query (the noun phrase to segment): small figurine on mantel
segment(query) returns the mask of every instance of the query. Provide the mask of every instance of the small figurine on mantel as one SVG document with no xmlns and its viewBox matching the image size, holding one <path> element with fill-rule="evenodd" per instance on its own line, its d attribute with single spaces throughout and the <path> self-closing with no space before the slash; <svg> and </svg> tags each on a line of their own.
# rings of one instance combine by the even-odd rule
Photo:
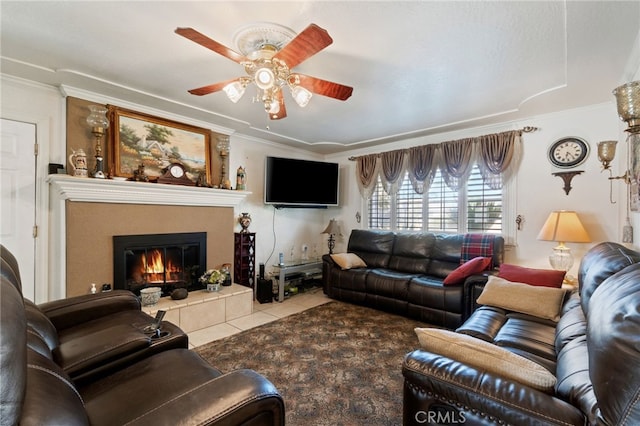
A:
<svg viewBox="0 0 640 426">
<path fill-rule="evenodd" d="M 237 169 L 237 179 L 236 190 L 246 190 L 246 173 L 245 169 L 241 166 Z"/>
<path fill-rule="evenodd" d="M 134 171 L 134 173 L 133 180 L 137 182 L 147 182 L 149 181 L 149 177 L 147 176 L 145 172 L 145 167 L 142 163 L 138 165 L 138 169 Z"/>
<path fill-rule="evenodd" d="M 196 186 L 200 187 L 204 187 L 211 188 L 214 186 L 207 182 L 206 173 L 200 173 L 198 176 L 196 183 Z"/>
</svg>

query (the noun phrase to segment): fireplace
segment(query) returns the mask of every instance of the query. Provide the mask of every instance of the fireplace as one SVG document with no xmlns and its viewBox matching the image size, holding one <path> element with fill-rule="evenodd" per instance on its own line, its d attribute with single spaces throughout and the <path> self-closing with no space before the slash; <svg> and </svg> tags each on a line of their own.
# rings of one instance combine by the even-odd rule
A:
<svg viewBox="0 0 640 426">
<path fill-rule="evenodd" d="M 206 262 L 206 232 L 155 234 L 113 236 L 114 288 L 130 290 L 138 295 L 141 289 L 148 287 L 161 287 L 163 296 L 168 295 L 176 288 L 185 288 L 189 291 L 205 288 L 197 279 L 205 272 Z"/>
</svg>

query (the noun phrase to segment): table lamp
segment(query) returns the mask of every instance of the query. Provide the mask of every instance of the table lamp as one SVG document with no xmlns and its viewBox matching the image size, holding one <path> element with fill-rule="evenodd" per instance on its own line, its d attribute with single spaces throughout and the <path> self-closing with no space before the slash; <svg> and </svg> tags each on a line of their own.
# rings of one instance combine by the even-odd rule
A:
<svg viewBox="0 0 640 426">
<path fill-rule="evenodd" d="M 331 219 L 327 227 L 322 233 L 325 234 L 329 234 L 328 245 L 329 250 L 329 254 L 333 254 L 333 250 L 335 247 L 335 240 L 334 235 L 342 235 L 340 229 L 339 225 L 335 219 Z"/>
<path fill-rule="evenodd" d="M 588 234 L 575 211 L 560 210 L 551 212 L 539 233 L 537 239 L 547 241 L 555 241 L 559 243 L 554 249 L 554 253 L 548 257 L 553 269 L 568 271 L 574 263 L 574 260 L 569 247 L 565 246 L 565 242 L 587 243 L 591 241 Z"/>
</svg>

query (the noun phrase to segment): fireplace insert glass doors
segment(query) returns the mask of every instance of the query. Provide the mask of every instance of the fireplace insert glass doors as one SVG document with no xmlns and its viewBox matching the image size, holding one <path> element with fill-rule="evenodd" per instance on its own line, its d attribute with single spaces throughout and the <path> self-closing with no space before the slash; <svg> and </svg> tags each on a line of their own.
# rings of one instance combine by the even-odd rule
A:
<svg viewBox="0 0 640 426">
<path fill-rule="evenodd" d="M 163 296 L 168 295 L 176 288 L 185 288 L 189 291 L 205 288 L 197 279 L 205 272 L 206 260 L 206 232 L 190 233 L 158 234 L 113 236 L 114 256 L 114 288 L 130 290 L 138 295 L 141 289 L 148 287 L 161 287 Z"/>
</svg>

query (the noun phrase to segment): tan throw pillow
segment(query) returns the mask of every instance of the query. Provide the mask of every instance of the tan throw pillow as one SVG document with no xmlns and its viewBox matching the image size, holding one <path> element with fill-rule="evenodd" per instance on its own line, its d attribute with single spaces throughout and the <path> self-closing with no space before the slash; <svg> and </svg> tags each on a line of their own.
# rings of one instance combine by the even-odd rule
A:
<svg viewBox="0 0 640 426">
<path fill-rule="evenodd" d="M 530 360 L 491 343 L 476 338 L 468 335 L 460 334 L 447 330 L 431 328 L 414 328 L 422 348 L 436 354 L 442 355 L 468 365 L 500 376 L 546 392 L 553 392 L 556 382 L 556 378 L 550 371 Z"/>
<path fill-rule="evenodd" d="M 353 253 L 341 253 L 339 254 L 332 254 L 330 255 L 334 262 L 338 264 L 343 270 L 354 268 L 366 267 L 366 264 L 360 257 Z"/>
<path fill-rule="evenodd" d="M 477 299 L 477 303 L 483 305 L 488 305 L 508 310 L 527 314 L 542 318 L 558 321 L 560 314 L 566 290 L 557 288 L 534 286 L 523 283 L 513 282 L 494 276 L 489 276 L 488 280 L 481 294 Z"/>
</svg>

